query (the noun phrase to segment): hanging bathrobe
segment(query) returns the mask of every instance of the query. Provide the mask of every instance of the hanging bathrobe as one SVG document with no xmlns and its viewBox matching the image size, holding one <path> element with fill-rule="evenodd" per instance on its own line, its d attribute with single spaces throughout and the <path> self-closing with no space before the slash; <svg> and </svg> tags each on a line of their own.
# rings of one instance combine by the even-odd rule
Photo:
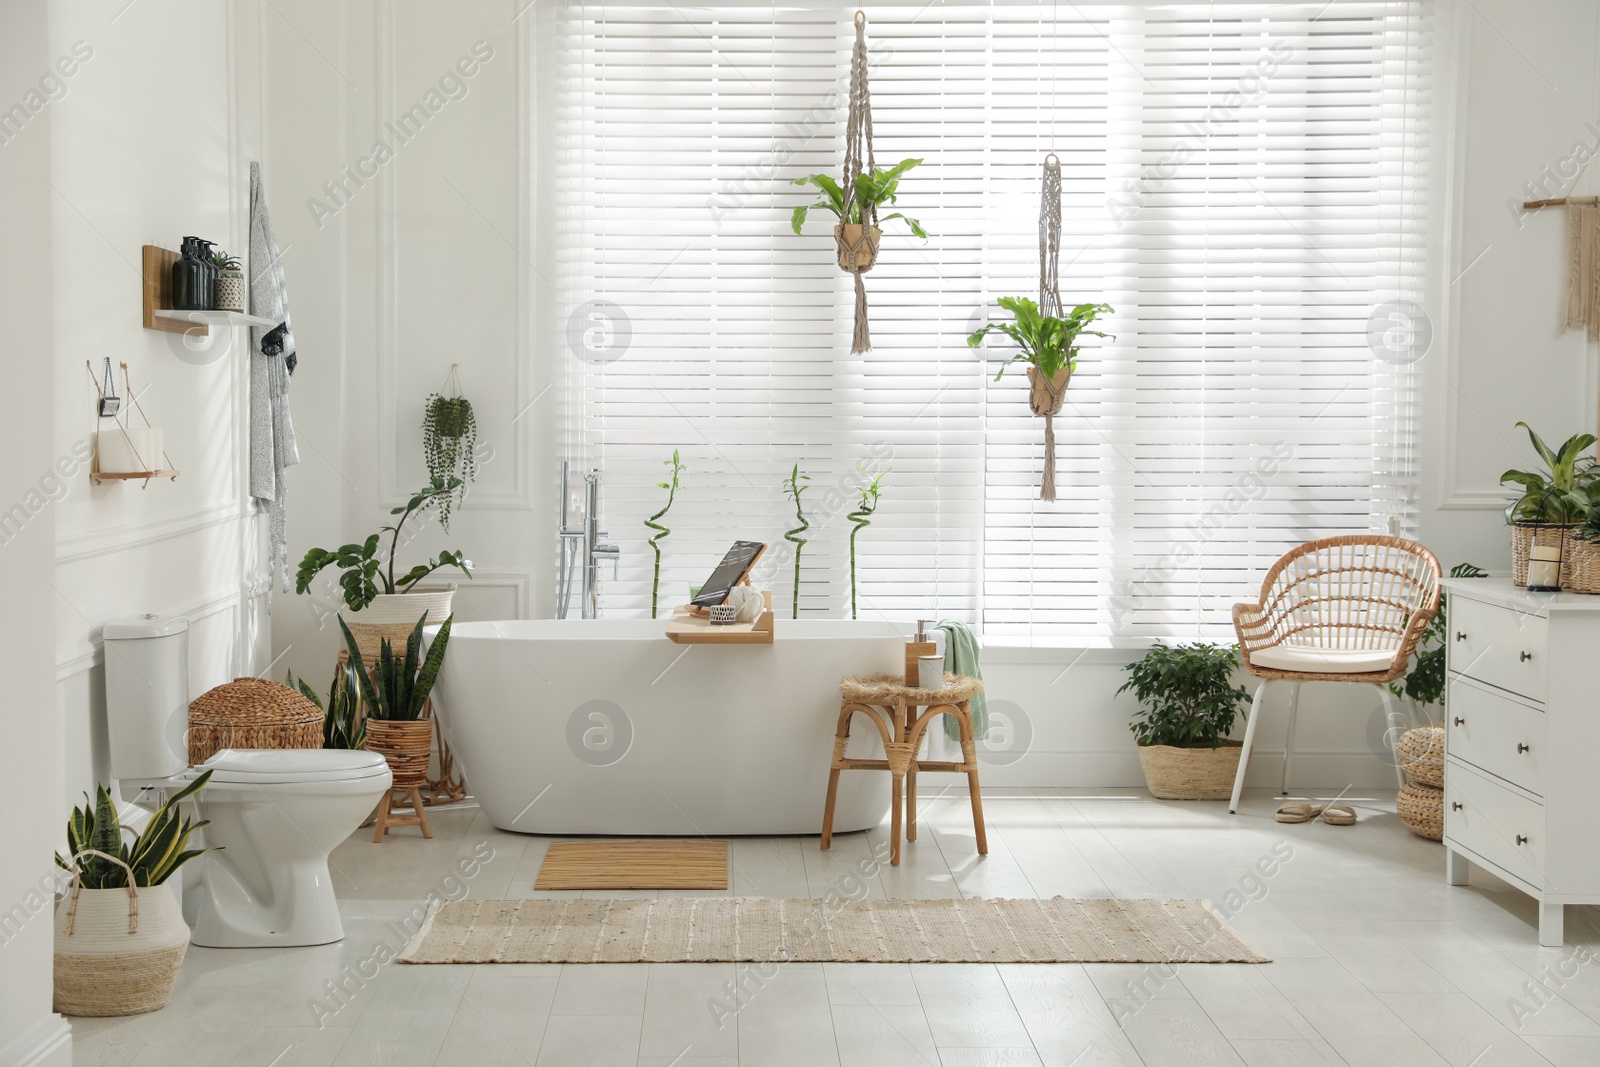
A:
<svg viewBox="0 0 1600 1067">
<path fill-rule="evenodd" d="M 285 276 L 262 189 L 259 162 L 250 163 L 250 314 L 271 320 L 275 326 L 251 326 L 250 381 L 250 492 L 258 509 L 269 513 L 269 572 L 278 574 L 284 592 L 289 592 L 286 529 L 285 468 L 300 463 L 289 408 L 288 385 L 297 360 L 287 301 Z"/>
</svg>

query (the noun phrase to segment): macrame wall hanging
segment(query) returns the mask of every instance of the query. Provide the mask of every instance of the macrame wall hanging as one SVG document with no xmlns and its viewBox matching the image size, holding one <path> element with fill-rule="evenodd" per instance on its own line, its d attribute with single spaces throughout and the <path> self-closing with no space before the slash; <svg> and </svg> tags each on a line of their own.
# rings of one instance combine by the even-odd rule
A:
<svg viewBox="0 0 1600 1067">
<path fill-rule="evenodd" d="M 1039 313 L 1042 317 L 1060 317 L 1062 312 L 1058 275 L 1061 231 L 1061 179 L 1059 158 L 1050 152 L 1044 160 L 1039 222 L 1040 274 Z M 1069 360 L 1053 375 L 1048 377 L 1031 364 L 1027 370 L 1030 387 L 1029 399 L 1031 410 L 1045 420 L 1045 455 L 1041 481 L 1040 500 L 1055 501 L 1055 442 L 1052 419 L 1061 411 L 1072 368 Z"/>
</svg>

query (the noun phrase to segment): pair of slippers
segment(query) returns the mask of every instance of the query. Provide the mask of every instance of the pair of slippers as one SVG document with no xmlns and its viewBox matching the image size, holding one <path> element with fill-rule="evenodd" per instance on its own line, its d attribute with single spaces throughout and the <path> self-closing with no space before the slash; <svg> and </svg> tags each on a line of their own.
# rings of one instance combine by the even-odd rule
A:
<svg viewBox="0 0 1600 1067">
<path fill-rule="evenodd" d="M 1304 823 L 1320 817 L 1326 823 L 1339 826 L 1352 825 L 1357 821 L 1355 810 L 1347 804 L 1315 804 L 1296 802 L 1282 805 L 1277 809 L 1276 821 L 1280 823 Z"/>
</svg>

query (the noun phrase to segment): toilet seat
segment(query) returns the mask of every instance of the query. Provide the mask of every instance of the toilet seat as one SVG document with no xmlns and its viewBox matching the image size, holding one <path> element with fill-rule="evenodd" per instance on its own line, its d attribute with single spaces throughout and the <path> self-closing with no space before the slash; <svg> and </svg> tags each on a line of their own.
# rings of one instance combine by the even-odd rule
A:
<svg viewBox="0 0 1600 1067">
<path fill-rule="evenodd" d="M 222 749 L 201 765 L 190 768 L 179 777 L 190 780 L 207 770 L 213 771 L 209 786 L 230 784 L 253 785 L 359 781 L 381 777 L 389 772 L 382 754 L 360 750 L 306 749 L 282 750 Z"/>
</svg>

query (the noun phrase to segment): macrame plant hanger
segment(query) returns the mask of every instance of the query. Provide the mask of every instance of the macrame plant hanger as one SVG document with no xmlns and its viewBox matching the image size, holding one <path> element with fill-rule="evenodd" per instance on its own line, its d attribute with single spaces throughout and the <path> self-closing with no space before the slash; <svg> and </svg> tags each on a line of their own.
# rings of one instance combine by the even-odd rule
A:
<svg viewBox="0 0 1600 1067">
<path fill-rule="evenodd" d="M 1052 151 L 1044 160 L 1039 222 L 1040 277 L 1038 306 L 1040 315 L 1060 317 L 1062 310 L 1058 276 L 1061 233 L 1061 179 L 1059 158 Z M 1055 502 L 1055 442 L 1052 419 L 1061 411 L 1070 374 L 1070 351 L 1067 361 L 1058 374 L 1059 382 L 1047 378 L 1031 365 L 1027 370 L 1030 387 L 1029 399 L 1031 410 L 1045 419 L 1045 455 L 1041 483 L 1040 500 Z"/>
<path fill-rule="evenodd" d="M 839 268 L 853 275 L 855 296 L 852 354 L 859 354 L 871 350 L 863 274 L 874 266 L 881 236 L 876 204 L 862 208 L 859 222 L 851 225 L 849 218 L 855 199 L 855 186 L 865 166 L 869 173 L 875 170 L 865 35 L 866 16 L 859 9 L 854 15 L 855 41 L 851 64 L 841 220 L 835 231 Z"/>
</svg>

